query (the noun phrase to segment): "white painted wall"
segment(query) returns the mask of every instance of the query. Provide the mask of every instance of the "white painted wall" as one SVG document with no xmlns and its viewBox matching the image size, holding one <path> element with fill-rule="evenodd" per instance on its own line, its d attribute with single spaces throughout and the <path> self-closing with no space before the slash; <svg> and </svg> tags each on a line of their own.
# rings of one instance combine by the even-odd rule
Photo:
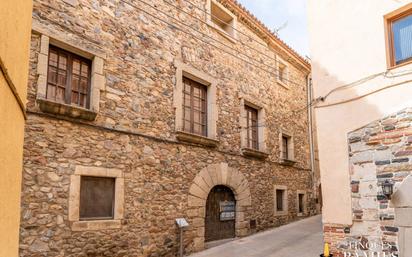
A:
<svg viewBox="0 0 412 257">
<path fill-rule="evenodd" d="M 341 86 L 375 74 L 387 71 L 384 20 L 383 16 L 411 2 L 403 0 L 308 0 L 310 47 L 313 73 L 314 97 L 324 96 L 332 90 Z M 317 121 L 317 129 L 323 199 L 323 219 L 325 223 L 352 224 L 347 139 L 347 133 L 368 124 L 373 121 L 412 105 L 412 74 L 403 74 L 402 76 L 391 78 L 380 75 L 363 83 L 342 89 L 331 94 L 325 101 L 318 104 L 315 109 Z M 407 65 L 390 71 L 388 75 L 405 71 L 412 71 L 412 65 Z M 326 105 L 359 97 L 369 95 L 347 103 L 326 107 Z M 398 83 L 402 84 L 389 88 L 384 88 Z M 381 91 L 372 93 L 377 90 Z"/>
</svg>

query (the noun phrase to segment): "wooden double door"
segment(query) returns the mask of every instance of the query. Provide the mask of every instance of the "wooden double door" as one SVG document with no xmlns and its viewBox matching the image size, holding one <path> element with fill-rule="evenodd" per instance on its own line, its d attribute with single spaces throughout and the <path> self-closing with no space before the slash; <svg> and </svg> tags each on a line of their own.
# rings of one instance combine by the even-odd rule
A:
<svg viewBox="0 0 412 257">
<path fill-rule="evenodd" d="M 234 195 L 231 189 L 225 186 L 218 185 L 214 187 L 210 192 L 207 199 L 206 206 L 205 231 L 205 240 L 206 242 L 230 238 L 235 238 L 235 231 L 236 203 Z"/>
</svg>

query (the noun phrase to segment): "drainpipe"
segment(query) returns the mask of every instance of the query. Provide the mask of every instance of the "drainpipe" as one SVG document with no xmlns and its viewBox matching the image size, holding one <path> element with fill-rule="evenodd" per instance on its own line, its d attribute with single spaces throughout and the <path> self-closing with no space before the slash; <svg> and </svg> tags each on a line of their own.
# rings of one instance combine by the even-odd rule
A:
<svg viewBox="0 0 412 257">
<path fill-rule="evenodd" d="M 315 159 L 314 148 L 313 127 L 313 121 L 312 102 L 313 98 L 312 85 L 312 81 L 311 74 L 308 74 L 306 78 L 307 80 L 307 97 L 308 115 L 309 135 L 310 155 L 310 162 L 312 177 L 312 184 L 314 194 L 316 192 L 315 177 Z"/>
</svg>

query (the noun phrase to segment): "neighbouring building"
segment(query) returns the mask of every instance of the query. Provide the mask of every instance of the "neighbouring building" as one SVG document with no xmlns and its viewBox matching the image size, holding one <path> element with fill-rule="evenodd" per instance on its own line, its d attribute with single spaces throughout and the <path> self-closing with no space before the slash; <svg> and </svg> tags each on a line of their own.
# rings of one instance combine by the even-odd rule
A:
<svg viewBox="0 0 412 257">
<path fill-rule="evenodd" d="M 110 256 L 174 256 L 178 253 L 179 232 L 174 219 L 186 218 L 190 226 L 184 231 L 184 247 L 186 253 L 202 250 L 211 241 L 244 236 L 293 221 L 316 213 L 316 197 L 311 166 L 309 120 L 307 106 L 310 65 L 235 1 L 196 0 L 190 1 L 136 0 L 103 1 L 75 0 L 34 0 L 28 92 L 28 115 L 25 138 L 20 247 L 21 256 L 97 257 Z"/>
<path fill-rule="evenodd" d="M 23 146 L 24 132 L 26 95 L 27 89 L 30 39 L 32 6 L 32 1 L 28 0 L 2 0 L 0 3 L 0 118 L 0 169 L 1 173 L 0 186 L 0 257 L 18 257 L 19 241 L 20 207 L 20 199 L 22 172 Z"/>
<path fill-rule="evenodd" d="M 317 1 L 313 0 L 308 2 L 312 74 L 313 78 L 315 115 L 318 139 L 323 201 L 323 223 L 325 241 L 331 243 L 334 256 L 356 256 L 355 251 L 364 257 L 363 252 L 378 252 L 382 256 L 412 256 L 412 194 L 411 189 L 412 151 L 412 103 L 411 99 L 412 87 L 411 61 L 412 57 L 412 1 L 376 1 L 372 0 L 358 1 L 339 0 Z"/>
</svg>

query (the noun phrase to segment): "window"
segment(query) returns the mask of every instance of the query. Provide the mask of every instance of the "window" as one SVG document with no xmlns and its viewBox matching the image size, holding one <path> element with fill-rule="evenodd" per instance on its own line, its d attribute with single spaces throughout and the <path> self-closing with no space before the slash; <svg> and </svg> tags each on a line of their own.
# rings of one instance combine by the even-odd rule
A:
<svg viewBox="0 0 412 257">
<path fill-rule="evenodd" d="M 83 43 L 74 44 L 65 42 L 68 38 L 59 39 L 51 38 L 43 34 L 40 39 L 40 51 L 37 57 L 37 90 L 36 101 L 41 111 L 54 114 L 61 115 L 88 120 L 94 120 L 99 110 L 100 100 L 100 90 L 105 90 L 105 78 L 103 74 L 104 60 L 106 54 L 100 49 L 81 49 Z M 75 42 L 82 42 L 82 39 L 77 38 Z"/>
<path fill-rule="evenodd" d="M 115 178 L 93 177 L 81 176 L 80 199 L 80 220 L 89 220 L 110 219 L 114 219 L 114 208 L 115 182 Z"/>
<path fill-rule="evenodd" d="M 284 160 L 288 160 L 289 158 L 289 151 L 288 153 L 289 148 L 288 137 L 287 137 L 283 135 L 282 138 L 282 157 Z"/>
<path fill-rule="evenodd" d="M 88 167 L 77 165 L 74 174 L 70 176 L 70 189 L 68 214 L 68 218 L 71 223 L 71 229 L 74 231 L 85 231 L 90 230 L 113 229 L 120 228 L 124 213 L 124 182 L 123 171 L 116 169 L 112 169 L 100 167 Z"/>
<path fill-rule="evenodd" d="M 288 206 L 287 187 L 285 186 L 279 185 L 275 185 L 274 188 L 274 212 L 275 216 L 282 215 L 287 215 L 288 213 Z"/>
<path fill-rule="evenodd" d="M 288 133 L 281 132 L 279 137 L 280 153 L 280 158 L 282 163 L 284 164 L 288 164 L 293 165 L 295 156 L 294 155 L 294 148 L 293 137 Z"/>
<path fill-rule="evenodd" d="M 204 136 L 207 136 L 207 87 L 197 82 L 186 77 L 183 77 L 183 110 L 183 131 Z"/>
<path fill-rule="evenodd" d="M 263 159 L 268 157 L 268 153 L 266 151 L 266 138 L 265 115 L 265 109 L 257 102 L 249 96 L 242 96 L 240 100 L 240 112 L 239 125 L 241 129 L 240 133 L 241 141 L 241 151 L 243 155 L 256 158 Z"/>
<path fill-rule="evenodd" d="M 391 67 L 411 62 L 412 60 L 412 4 L 409 4 L 385 16 L 386 25 L 387 47 L 387 52 L 388 66 Z"/>
<path fill-rule="evenodd" d="M 215 0 L 207 0 L 207 12 L 209 13 L 208 18 L 208 24 L 218 30 L 222 35 L 227 36 L 226 38 L 232 41 L 236 35 L 236 28 L 235 30 L 236 22 L 236 16 L 232 13 L 220 3 Z"/>
<path fill-rule="evenodd" d="M 277 211 L 284 211 L 283 201 L 284 195 L 284 190 L 278 189 L 276 191 L 276 207 Z"/>
<path fill-rule="evenodd" d="M 258 138 L 258 110 L 249 106 L 245 105 L 246 117 L 246 121 L 247 139 L 247 147 L 250 148 L 258 150 L 259 149 Z"/>
<path fill-rule="evenodd" d="M 176 68 L 176 83 L 173 89 L 173 105 L 175 109 L 175 131 L 176 139 L 180 141 L 184 141 L 197 144 L 201 144 L 210 147 L 216 147 L 219 143 L 216 131 L 216 126 L 218 118 L 217 112 L 218 108 L 216 101 L 216 88 L 217 80 L 205 73 L 179 61 L 175 61 L 174 65 Z"/>
<path fill-rule="evenodd" d="M 53 46 L 50 46 L 49 50 L 48 69 L 47 84 L 46 99 L 62 103 L 79 106 L 85 108 L 89 108 L 89 91 L 91 79 L 91 61 Z"/>
<path fill-rule="evenodd" d="M 306 191 L 302 190 L 297 190 L 296 203 L 296 208 L 297 214 L 298 216 L 302 216 L 306 214 Z"/>
<path fill-rule="evenodd" d="M 286 66 L 284 64 L 280 64 L 279 67 L 279 80 L 284 83 L 286 82 Z"/>
<path fill-rule="evenodd" d="M 286 88 L 288 88 L 288 75 L 289 77 L 288 71 L 289 73 L 287 63 L 284 61 L 279 57 L 278 56 L 278 60 L 277 71 L 278 76 L 277 80 L 280 85 Z"/>
<path fill-rule="evenodd" d="M 304 194 L 298 194 L 298 213 L 303 213 L 304 211 Z"/>
</svg>

